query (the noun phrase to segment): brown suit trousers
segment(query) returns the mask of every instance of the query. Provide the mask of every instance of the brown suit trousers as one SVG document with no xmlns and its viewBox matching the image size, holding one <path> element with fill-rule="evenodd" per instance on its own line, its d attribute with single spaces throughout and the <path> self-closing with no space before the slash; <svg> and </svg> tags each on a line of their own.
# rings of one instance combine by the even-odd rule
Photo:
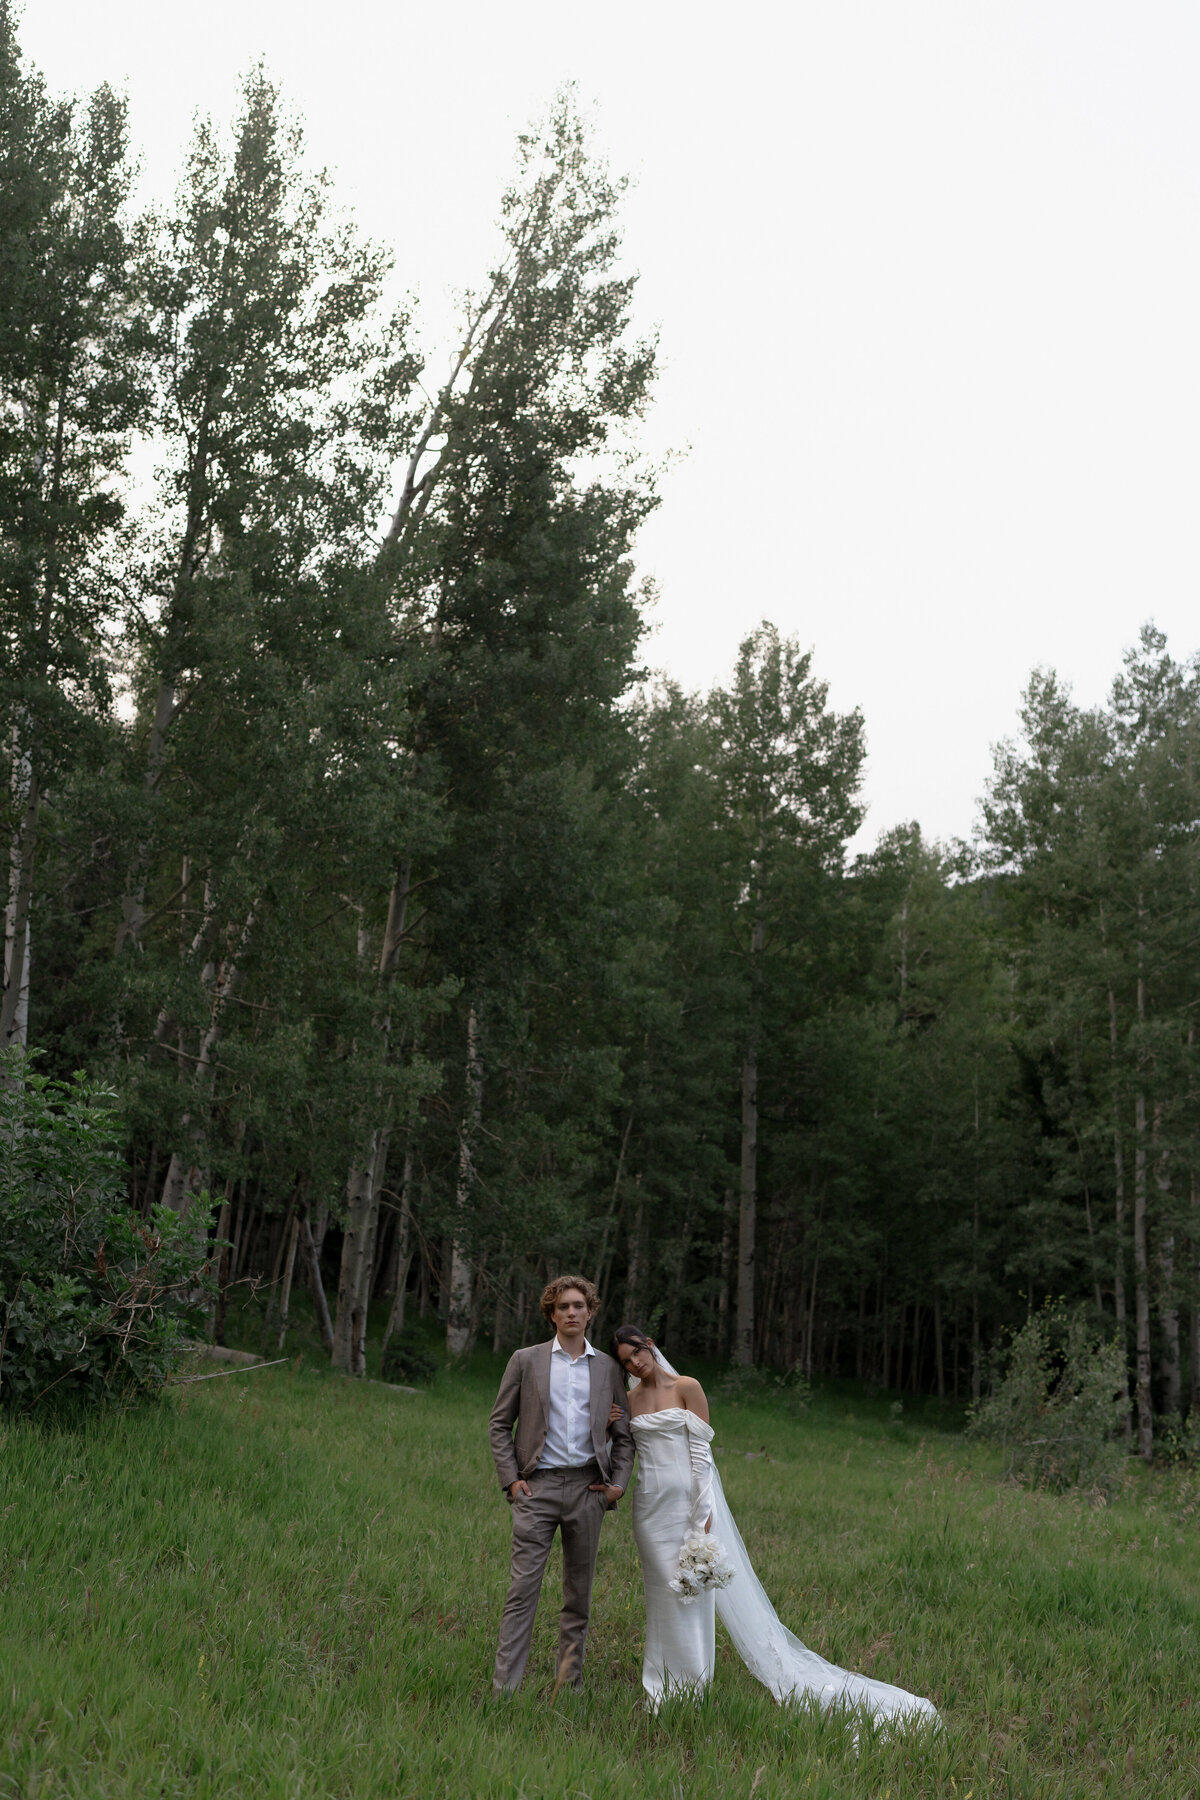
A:
<svg viewBox="0 0 1200 1800">
<path fill-rule="evenodd" d="M 601 1480 L 598 1465 L 593 1462 L 581 1468 L 535 1470 L 527 1478 L 531 1493 L 513 1499 L 510 1585 L 502 1616 L 493 1679 L 495 1692 L 513 1692 L 520 1686 L 525 1671 L 546 1563 L 556 1530 L 562 1531 L 563 1593 L 555 1674 L 577 1691 L 581 1686 L 596 1558 L 606 1506 L 605 1494 L 589 1490 L 589 1484 Z"/>
</svg>

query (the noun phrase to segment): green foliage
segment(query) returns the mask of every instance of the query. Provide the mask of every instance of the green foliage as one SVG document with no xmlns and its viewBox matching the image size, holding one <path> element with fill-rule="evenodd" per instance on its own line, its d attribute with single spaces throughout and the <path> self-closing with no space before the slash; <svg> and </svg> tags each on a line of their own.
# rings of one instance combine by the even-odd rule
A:
<svg viewBox="0 0 1200 1800">
<path fill-rule="evenodd" d="M 1185 1420 L 1178 1413 L 1162 1415 L 1154 1420 L 1154 1444 L 1156 1460 L 1173 1467 L 1194 1469 L 1200 1465 L 1200 1413 L 1194 1407 Z"/>
<path fill-rule="evenodd" d="M 1141 1453 L 1180 1456 L 1200 1399 L 1200 1231 L 1194 947 L 1200 856 L 1200 661 L 1176 661 L 1146 627 L 1102 707 L 1081 709 L 1052 672 L 1030 681 L 1017 742 L 1000 746 L 974 853 L 937 846 L 905 824 L 846 867 L 865 749 L 863 719 L 830 711 L 816 656 L 766 622 L 744 640 L 729 680 L 705 697 L 667 688 L 631 697 L 646 620 L 633 553 L 657 494 L 634 440 L 655 381 L 619 239 L 623 184 L 603 166 L 569 89 L 519 145 L 517 177 L 501 201 L 499 263 L 467 297 L 456 352 L 422 384 L 408 317 L 388 312 L 391 261 L 341 214 L 270 74 L 249 70 L 231 133 L 199 121 L 173 206 L 136 221 L 125 101 L 102 85 L 86 103 L 53 96 L 20 58 L 13 0 L 0 0 L 0 795 L 7 919 L 0 1039 L 41 1043 L 56 1074 L 87 1066 L 120 1092 L 129 1191 L 139 1210 L 205 1188 L 224 1194 L 242 1276 L 283 1277 L 279 1221 L 299 1206 L 323 1244 L 341 1349 L 398 1272 L 438 1306 L 461 1336 L 511 1341 L 537 1330 L 536 1293 L 556 1265 L 595 1271 L 611 1323 L 654 1315 L 678 1352 L 857 1378 L 908 1393 L 976 1394 L 989 1346 L 1024 1317 L 1029 1293 L 1060 1292 L 1130 1326 Z M 128 448 L 153 447 L 158 484 L 129 481 Z M 738 1205 L 753 1160 L 757 1217 Z M 406 1223 L 380 1224 L 385 1193 Z"/>
<path fill-rule="evenodd" d="M 196 1205 L 187 1219 L 157 1207 L 146 1222 L 127 1210 L 120 1124 L 108 1095 L 81 1078 L 59 1083 L 37 1073 L 20 1052 L 11 1049 L 0 1057 L 0 1404 L 12 1411 L 28 1411 L 51 1396 L 93 1404 L 127 1400 L 160 1390 L 180 1362 L 186 1327 L 209 1293 L 206 1208 Z"/>
<path fill-rule="evenodd" d="M 115 480 L 126 458 L 130 433 L 146 421 L 149 406 L 145 313 L 138 290 L 139 235 L 126 210 L 135 167 L 128 140 L 127 102 L 104 85 L 86 102 L 50 97 L 39 75 L 21 64 L 10 0 L 0 2 L 0 720 L 6 733 L 19 726 L 19 741 L 43 785 L 96 748 L 99 720 L 110 697 L 112 623 L 123 602 L 115 579 L 124 506 Z"/>
<path fill-rule="evenodd" d="M 383 1353 L 380 1374 L 384 1381 L 396 1384 L 426 1386 L 432 1381 L 440 1366 L 438 1359 L 431 1351 L 425 1335 L 416 1325 L 407 1324 L 391 1337 Z"/>
<path fill-rule="evenodd" d="M 766 1404 L 792 1417 L 797 1417 L 809 1411 L 812 1399 L 811 1385 L 798 1368 L 783 1372 L 767 1367 L 732 1365 L 718 1379 L 713 1390 L 721 1399 L 735 1406 L 744 1403 Z"/>
<path fill-rule="evenodd" d="M 0 789 L 0 831 L 7 846 L 5 983 L 0 995 L 0 1045 L 27 1041 L 28 977 L 38 858 L 44 840 L 47 797 L 96 762 L 111 745 L 112 645 L 128 603 L 119 579 L 124 505 L 118 489 L 131 435 L 148 417 L 144 315 L 137 282 L 138 238 L 126 207 L 134 176 L 124 100 L 102 85 L 87 104 L 49 97 L 41 78 L 21 64 L 11 0 L 0 0 L 0 742 L 11 761 Z"/>
<path fill-rule="evenodd" d="M 1126 1414 L 1124 1354 L 1119 1344 L 1092 1331 L 1082 1310 L 1046 1310 L 1034 1315 L 1012 1339 L 1004 1372 L 989 1395 L 973 1411 L 971 1428 L 978 1437 L 999 1444 L 1007 1455 L 1007 1472 L 1019 1483 L 1058 1491 L 1078 1487 L 1109 1493 L 1119 1482 L 1127 1457 L 1117 1438 Z"/>
</svg>

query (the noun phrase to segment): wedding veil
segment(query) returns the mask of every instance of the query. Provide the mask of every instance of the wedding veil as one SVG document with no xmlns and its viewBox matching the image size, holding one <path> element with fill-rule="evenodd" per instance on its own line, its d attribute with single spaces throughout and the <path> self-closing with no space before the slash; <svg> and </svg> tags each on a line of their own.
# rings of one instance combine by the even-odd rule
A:
<svg viewBox="0 0 1200 1800">
<path fill-rule="evenodd" d="M 779 1703 L 810 1698 L 824 1710 L 837 1706 L 867 1710 L 878 1718 L 913 1723 L 923 1720 L 938 1724 L 938 1714 L 931 1702 L 891 1685 L 848 1672 L 811 1651 L 783 1625 L 756 1575 L 729 1507 L 714 1459 L 712 1532 L 720 1540 L 735 1571 L 734 1580 L 716 1592 L 716 1610 L 737 1651 L 751 1673 L 768 1688 Z M 669 1375 L 679 1374 L 656 1346 L 652 1346 L 655 1360 Z"/>
</svg>

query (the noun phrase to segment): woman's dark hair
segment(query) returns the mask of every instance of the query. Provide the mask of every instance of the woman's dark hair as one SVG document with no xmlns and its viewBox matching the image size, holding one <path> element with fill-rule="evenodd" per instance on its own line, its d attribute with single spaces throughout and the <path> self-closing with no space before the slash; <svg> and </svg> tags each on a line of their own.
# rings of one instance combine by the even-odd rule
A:
<svg viewBox="0 0 1200 1800">
<path fill-rule="evenodd" d="M 619 1346 L 623 1344 L 635 1349 L 652 1346 L 652 1341 L 640 1327 L 624 1323 L 613 1332 L 610 1342 L 610 1349 L 613 1357 L 620 1365 Z M 629 1378 L 622 1369 L 623 1377 L 627 1382 Z"/>
</svg>

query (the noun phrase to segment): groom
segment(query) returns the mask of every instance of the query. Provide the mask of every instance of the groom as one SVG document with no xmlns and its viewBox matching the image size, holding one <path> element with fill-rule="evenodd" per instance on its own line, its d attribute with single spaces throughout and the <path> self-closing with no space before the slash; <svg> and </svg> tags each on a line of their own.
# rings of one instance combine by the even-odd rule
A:
<svg viewBox="0 0 1200 1800">
<path fill-rule="evenodd" d="M 525 1670 L 545 1567 L 556 1529 L 562 1534 L 563 1594 L 556 1668 L 556 1682 L 580 1689 L 594 1572 L 603 1514 L 615 1506 L 627 1486 L 634 1456 L 626 1398 L 618 1364 L 587 1342 L 586 1330 L 600 1303 L 595 1287 L 583 1277 L 568 1275 L 551 1280 L 541 1295 L 541 1312 L 555 1334 L 551 1342 L 515 1351 L 507 1365 L 489 1423 L 490 1442 L 498 1476 L 513 1508 L 510 1584 L 502 1615 L 493 1681 L 496 1694 L 517 1690 Z M 614 1401 L 623 1409 L 620 1421 L 609 1427 L 609 1413 Z"/>
</svg>

